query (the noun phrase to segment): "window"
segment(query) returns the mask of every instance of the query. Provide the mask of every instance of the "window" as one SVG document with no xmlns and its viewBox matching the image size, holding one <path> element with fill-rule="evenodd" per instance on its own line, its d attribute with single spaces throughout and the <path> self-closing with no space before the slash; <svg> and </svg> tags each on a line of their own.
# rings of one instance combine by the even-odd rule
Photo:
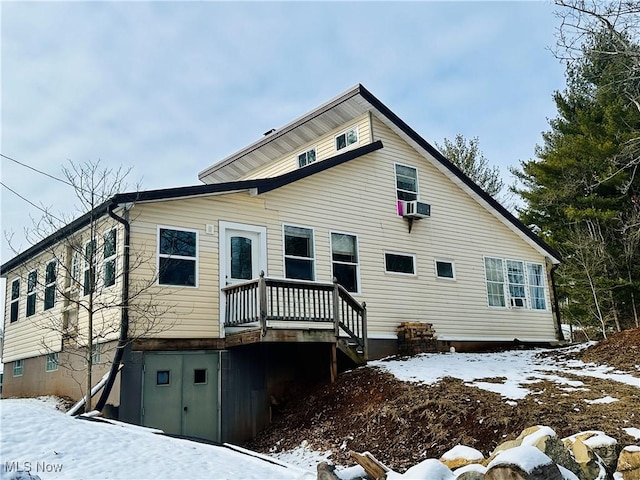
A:
<svg viewBox="0 0 640 480">
<path fill-rule="evenodd" d="M 253 241 L 249 238 L 241 236 L 232 236 L 230 240 L 230 258 L 231 278 L 239 280 L 250 280 L 253 276 Z"/>
<path fill-rule="evenodd" d="M 436 274 L 438 278 L 449 279 L 455 279 L 455 275 L 454 264 L 452 261 L 442 260 L 435 260 L 436 270 Z"/>
<path fill-rule="evenodd" d="M 542 264 L 527 264 L 528 279 L 530 300 L 531 309 L 542 310 L 546 310 L 546 300 L 544 283 L 543 266 Z"/>
<path fill-rule="evenodd" d="M 44 310 L 49 310 L 55 305 L 56 293 L 57 264 L 56 260 L 52 260 L 46 264 L 45 273 L 44 307 Z"/>
<path fill-rule="evenodd" d="M 496 258 L 491 258 L 487 257 L 485 260 L 485 271 L 487 286 L 488 302 L 490 306 L 505 307 L 504 275 L 502 259 Z"/>
<path fill-rule="evenodd" d="M 358 281 L 358 263 L 357 238 L 353 235 L 338 233 L 331 233 L 332 263 L 333 276 L 337 279 L 338 283 L 344 287 L 348 292 L 358 292 L 359 288 Z"/>
<path fill-rule="evenodd" d="M 101 359 L 102 344 L 94 344 L 92 348 L 92 365 L 96 365 L 100 363 Z"/>
<path fill-rule="evenodd" d="M 197 233 L 192 231 L 164 228 L 159 228 L 159 284 L 164 285 L 189 286 L 195 287 L 197 275 Z"/>
<path fill-rule="evenodd" d="M 415 275 L 415 256 L 411 255 L 392 253 L 385 253 L 385 272 L 390 273 L 397 273 Z"/>
<path fill-rule="evenodd" d="M 156 385 L 162 386 L 163 385 L 169 385 L 170 383 L 170 371 L 166 370 L 159 370 L 161 371 L 157 371 L 156 378 Z"/>
<path fill-rule="evenodd" d="M 116 266 L 116 245 L 117 231 L 115 228 L 108 231 L 103 234 L 103 258 L 102 269 L 103 283 L 105 287 L 111 286 L 115 284 Z"/>
<path fill-rule="evenodd" d="M 520 308 L 528 308 L 532 310 L 547 310 L 545 278 L 542 264 L 528 263 L 521 260 L 514 260 L 485 257 L 485 269 L 489 306 Z"/>
<path fill-rule="evenodd" d="M 14 279 L 11 284 L 10 314 L 10 323 L 16 322 L 18 320 L 19 310 L 20 285 L 20 279 Z"/>
<path fill-rule="evenodd" d="M 316 161 L 316 150 L 317 149 L 313 148 L 311 149 L 298 155 L 298 164 L 300 168 L 301 168 L 312 163 Z"/>
<path fill-rule="evenodd" d="M 37 271 L 33 269 L 28 275 L 27 285 L 26 316 L 29 317 L 35 314 L 36 308 L 36 297 L 37 275 Z"/>
<path fill-rule="evenodd" d="M 395 169 L 397 196 L 398 200 L 408 201 L 417 200 L 418 198 L 418 187 L 417 172 L 416 168 L 404 165 L 396 164 Z"/>
<path fill-rule="evenodd" d="M 82 256 L 81 252 L 74 249 L 72 253 L 71 278 L 71 288 L 74 290 L 78 290 L 83 283 L 82 276 L 83 267 L 82 269 Z"/>
<path fill-rule="evenodd" d="M 58 368 L 58 354 L 56 351 L 55 353 L 51 353 L 47 354 L 46 361 L 45 369 L 47 372 L 56 371 Z"/>
<path fill-rule="evenodd" d="M 357 143 L 358 137 L 356 127 L 354 127 L 335 137 L 336 150 L 340 150 L 348 147 L 353 144 Z"/>
<path fill-rule="evenodd" d="M 21 376 L 23 375 L 24 361 L 22 360 L 17 360 L 13 362 L 13 375 L 14 377 Z"/>
<path fill-rule="evenodd" d="M 509 297 L 513 306 L 525 307 L 526 292 L 524 269 L 524 262 L 520 261 L 508 260 L 506 262 Z"/>
<path fill-rule="evenodd" d="M 314 237 L 312 229 L 285 225 L 284 230 L 285 277 L 287 278 L 313 281 L 315 276 L 314 262 Z"/>
<path fill-rule="evenodd" d="M 196 384 L 206 384 L 207 382 L 207 370 L 205 369 L 194 369 L 194 379 L 193 383 Z"/>
<path fill-rule="evenodd" d="M 96 248 L 96 240 L 94 239 L 85 244 L 84 259 L 83 282 L 83 291 L 84 295 L 88 295 L 89 293 L 94 291 L 95 284 Z"/>
</svg>

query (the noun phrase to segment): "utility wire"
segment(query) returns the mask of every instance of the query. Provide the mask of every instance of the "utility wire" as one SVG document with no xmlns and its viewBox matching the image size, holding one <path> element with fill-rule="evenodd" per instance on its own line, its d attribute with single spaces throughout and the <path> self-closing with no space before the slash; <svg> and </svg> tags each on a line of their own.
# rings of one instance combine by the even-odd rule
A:
<svg viewBox="0 0 640 480">
<path fill-rule="evenodd" d="M 34 203 L 14 190 L 7 186 L 7 185 L 0 181 L 0 185 L 8 190 L 17 196 L 24 201 L 41 211 L 45 214 L 60 222 L 64 222 L 48 211 L 44 208 Z"/>
<path fill-rule="evenodd" d="M 1 157 L 16 163 L 24 167 L 46 176 L 50 178 L 70 186 L 75 188 L 75 186 L 70 182 L 47 173 L 39 170 L 27 164 L 21 162 L 17 160 L 6 155 L 0 153 Z M 6 185 L 5 188 L 9 188 Z"/>
</svg>

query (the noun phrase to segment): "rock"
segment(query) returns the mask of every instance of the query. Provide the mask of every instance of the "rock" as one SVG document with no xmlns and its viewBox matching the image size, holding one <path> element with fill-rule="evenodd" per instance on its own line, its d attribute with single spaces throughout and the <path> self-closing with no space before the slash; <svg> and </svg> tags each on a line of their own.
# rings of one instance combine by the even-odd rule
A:
<svg viewBox="0 0 640 480">
<path fill-rule="evenodd" d="M 580 465 L 580 470 L 575 472 L 581 480 L 605 479 L 610 477 L 607 472 L 607 469 L 603 460 L 585 444 L 585 442 L 576 436 L 562 439 L 571 451 L 575 460 Z"/>
<path fill-rule="evenodd" d="M 640 447 L 636 446 L 628 446 L 623 448 L 618 459 L 617 470 L 622 476 L 622 480 L 640 480 Z"/>
<path fill-rule="evenodd" d="M 543 453 L 549 457 L 555 463 L 574 473 L 580 480 L 588 480 L 584 477 L 581 477 L 582 470 L 580 466 L 573 457 L 565 446 L 564 442 L 556 437 L 552 437 L 547 439 L 545 443 Z"/>
<path fill-rule="evenodd" d="M 452 471 L 438 460 L 434 459 L 427 459 L 410 468 L 403 474 L 401 478 L 415 480 L 455 480 L 455 477 Z M 389 474 L 388 479 L 393 479 Z"/>
<path fill-rule="evenodd" d="M 457 480 L 482 480 L 486 479 L 484 474 L 477 471 L 467 471 L 455 477 L 456 479 Z"/>
<path fill-rule="evenodd" d="M 330 465 L 326 462 L 320 462 L 317 466 L 317 480 L 340 480 L 338 476 L 334 472 L 336 466 Z"/>
<path fill-rule="evenodd" d="M 483 466 L 479 464 L 470 464 L 463 467 L 457 469 L 453 471 L 456 480 L 483 480 L 487 469 Z"/>
<path fill-rule="evenodd" d="M 483 460 L 484 460 L 483 454 L 479 451 L 473 448 L 461 445 L 457 445 L 448 451 L 444 453 L 440 459 L 442 463 L 452 470 Z"/>
<path fill-rule="evenodd" d="M 563 480 L 563 476 L 558 467 L 548 456 L 541 452 L 537 447 L 529 446 L 520 446 L 500 452 L 489 464 L 483 480 Z"/>
<path fill-rule="evenodd" d="M 574 438 L 583 442 L 585 446 L 589 448 L 593 452 L 601 459 L 608 471 L 614 471 L 616 468 L 618 457 L 620 453 L 620 448 L 616 439 L 613 438 L 600 431 L 586 431 L 569 438 Z"/>
</svg>

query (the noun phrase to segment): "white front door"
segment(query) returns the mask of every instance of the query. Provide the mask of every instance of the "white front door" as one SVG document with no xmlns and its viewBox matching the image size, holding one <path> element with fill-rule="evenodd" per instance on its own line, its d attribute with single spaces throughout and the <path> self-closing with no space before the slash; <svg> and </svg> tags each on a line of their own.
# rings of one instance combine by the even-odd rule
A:
<svg viewBox="0 0 640 480">
<path fill-rule="evenodd" d="M 220 288 L 246 281 L 259 278 L 261 270 L 267 274 L 266 231 L 265 227 L 221 221 L 219 227 L 219 260 Z M 220 334 L 224 337 L 224 324 L 226 301 L 226 294 L 221 290 L 220 295 Z"/>
<path fill-rule="evenodd" d="M 252 231 L 229 229 L 226 232 L 225 284 L 226 285 L 231 285 L 253 279 L 258 278 L 261 270 L 260 233 Z"/>
</svg>

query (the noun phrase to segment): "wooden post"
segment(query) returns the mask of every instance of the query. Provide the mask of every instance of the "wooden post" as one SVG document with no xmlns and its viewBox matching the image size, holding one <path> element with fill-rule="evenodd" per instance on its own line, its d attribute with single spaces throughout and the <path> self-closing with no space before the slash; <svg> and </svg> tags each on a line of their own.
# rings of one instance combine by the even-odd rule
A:
<svg viewBox="0 0 640 480">
<path fill-rule="evenodd" d="M 331 383 L 334 383 L 337 379 L 338 372 L 337 369 L 337 347 L 335 343 L 331 345 L 331 352 L 330 350 L 331 360 L 330 369 Z"/>
<path fill-rule="evenodd" d="M 261 271 L 260 276 L 258 283 L 258 294 L 259 312 L 260 324 L 263 338 L 267 332 L 267 302 L 266 285 L 266 281 L 264 277 L 264 271 Z"/>
<path fill-rule="evenodd" d="M 362 316 L 362 332 L 363 340 L 364 360 L 368 362 L 368 345 L 367 322 L 367 309 L 366 302 L 363 302 L 362 305 L 363 309 Z"/>
<path fill-rule="evenodd" d="M 340 327 L 339 325 L 340 321 L 340 305 L 339 301 L 340 301 L 339 295 L 338 282 L 336 276 L 333 279 L 333 312 L 334 322 L 336 341 L 338 340 Z"/>
</svg>

